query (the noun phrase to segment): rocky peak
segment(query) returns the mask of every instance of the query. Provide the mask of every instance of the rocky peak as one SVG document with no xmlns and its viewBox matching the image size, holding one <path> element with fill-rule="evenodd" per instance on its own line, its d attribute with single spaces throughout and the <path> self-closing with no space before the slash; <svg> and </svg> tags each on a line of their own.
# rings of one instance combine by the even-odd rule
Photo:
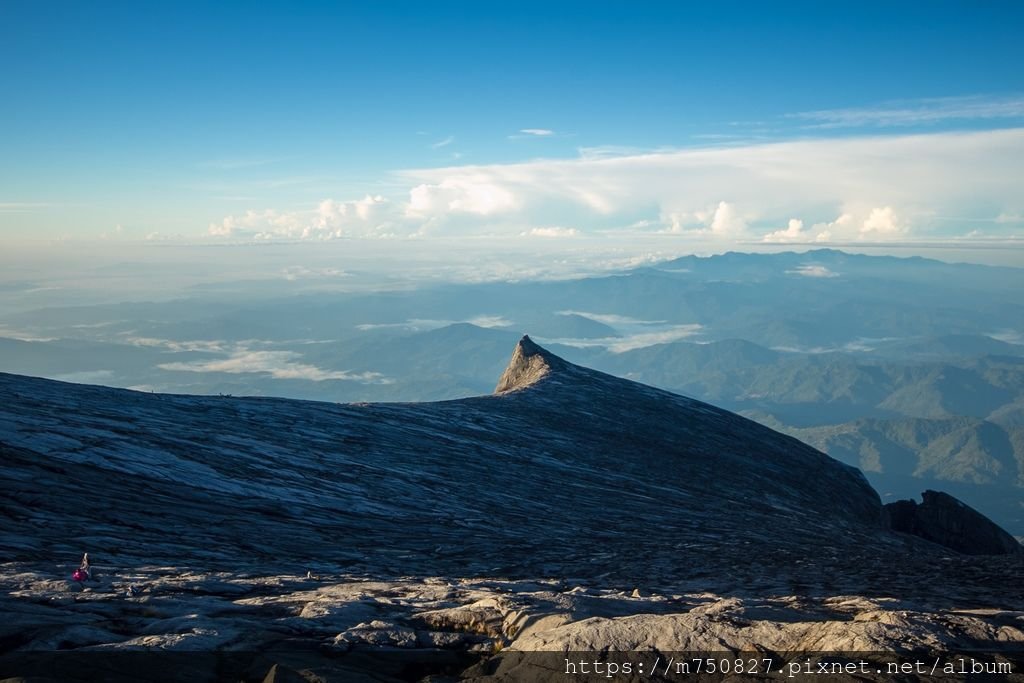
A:
<svg viewBox="0 0 1024 683">
<path fill-rule="evenodd" d="M 530 386 L 541 380 L 555 369 L 562 367 L 567 364 L 532 341 L 528 335 L 524 335 L 515 347 L 510 362 L 502 374 L 495 389 L 495 394 L 500 394 L 520 390 Z"/>
</svg>

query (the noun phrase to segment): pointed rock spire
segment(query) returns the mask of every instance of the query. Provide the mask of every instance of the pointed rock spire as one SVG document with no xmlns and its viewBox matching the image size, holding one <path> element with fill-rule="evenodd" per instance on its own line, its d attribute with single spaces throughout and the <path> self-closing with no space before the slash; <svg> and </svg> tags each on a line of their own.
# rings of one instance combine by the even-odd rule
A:
<svg viewBox="0 0 1024 683">
<path fill-rule="evenodd" d="M 511 360 L 501 376 L 494 393 L 501 394 L 522 389 L 534 384 L 550 373 L 554 369 L 566 364 L 561 359 L 551 354 L 531 340 L 528 335 L 524 335 L 515 348 Z"/>
</svg>

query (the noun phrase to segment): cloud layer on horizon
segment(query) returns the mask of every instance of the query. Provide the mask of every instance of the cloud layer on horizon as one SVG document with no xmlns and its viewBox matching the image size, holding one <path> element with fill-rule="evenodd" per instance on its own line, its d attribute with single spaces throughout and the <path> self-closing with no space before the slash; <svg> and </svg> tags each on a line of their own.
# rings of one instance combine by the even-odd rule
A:
<svg viewBox="0 0 1024 683">
<path fill-rule="evenodd" d="M 1024 128 L 988 131 L 800 140 L 751 145 L 584 156 L 571 159 L 542 159 L 521 163 L 456 166 L 398 171 L 395 177 L 408 189 L 393 197 L 374 195 L 347 201 L 325 199 L 317 207 L 298 211 L 261 209 L 228 216 L 208 229 L 211 237 L 242 239 L 310 239 L 423 237 L 432 236 L 572 237 L 645 232 L 671 234 L 726 243 L 749 241 L 792 243 L 876 242 L 951 237 L 1019 237 L 1024 209 L 1018 181 L 1024 173 Z"/>
</svg>

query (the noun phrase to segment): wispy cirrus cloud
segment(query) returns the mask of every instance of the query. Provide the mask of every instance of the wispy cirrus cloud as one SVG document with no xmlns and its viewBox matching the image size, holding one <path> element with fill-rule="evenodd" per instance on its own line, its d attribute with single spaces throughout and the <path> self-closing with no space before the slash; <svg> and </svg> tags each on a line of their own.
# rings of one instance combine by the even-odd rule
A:
<svg viewBox="0 0 1024 683">
<path fill-rule="evenodd" d="M 433 149 L 440 149 L 449 146 L 455 142 L 455 137 L 450 135 L 440 140 L 433 143 L 429 146 Z"/>
<path fill-rule="evenodd" d="M 517 133 L 508 136 L 509 140 L 538 138 L 546 138 L 555 137 L 557 134 L 555 130 L 543 128 L 524 128 L 518 130 Z"/>
<path fill-rule="evenodd" d="M 1007 119 L 1024 119 L 1024 95 L 1001 97 L 974 96 L 935 98 L 891 102 L 872 107 L 819 110 L 791 114 L 789 118 L 800 120 L 812 127 L 821 128 L 910 126 L 948 121 Z"/>
</svg>

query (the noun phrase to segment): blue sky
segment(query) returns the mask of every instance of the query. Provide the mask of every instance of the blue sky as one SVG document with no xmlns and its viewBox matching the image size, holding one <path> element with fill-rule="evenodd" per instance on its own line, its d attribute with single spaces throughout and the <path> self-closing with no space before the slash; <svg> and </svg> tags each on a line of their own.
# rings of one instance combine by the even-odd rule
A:
<svg viewBox="0 0 1024 683">
<path fill-rule="evenodd" d="M 1018 37 L 1024 32 L 1024 5 L 1018 2 L 560 3 L 199 3 L 5 3 L 0 4 L 0 56 L 4 102 L 0 113 L 0 239 L 164 239 L 211 240 L 457 237 L 461 235 L 564 239 L 651 233 L 722 244 L 1010 240 L 1023 235 L 1024 63 Z"/>
</svg>

